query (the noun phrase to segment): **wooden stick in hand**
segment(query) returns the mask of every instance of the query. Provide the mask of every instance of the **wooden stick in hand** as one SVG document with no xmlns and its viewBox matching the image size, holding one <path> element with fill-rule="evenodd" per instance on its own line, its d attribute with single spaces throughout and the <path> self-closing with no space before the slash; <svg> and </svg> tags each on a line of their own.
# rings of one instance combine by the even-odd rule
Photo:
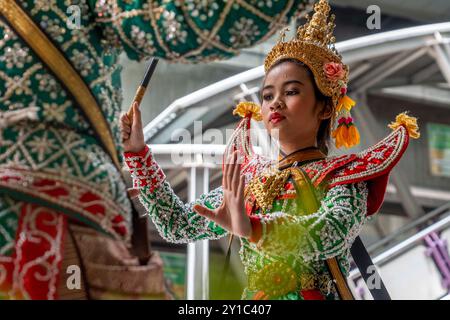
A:
<svg viewBox="0 0 450 320">
<path fill-rule="evenodd" d="M 144 96 L 150 80 L 153 74 L 155 69 L 158 62 L 158 58 L 153 58 L 148 67 L 146 71 L 143 79 L 141 83 L 136 92 L 135 96 L 131 105 L 127 113 L 128 118 L 132 121 L 133 117 L 133 105 L 136 101 L 137 102 L 139 107 L 144 97 Z"/>
</svg>

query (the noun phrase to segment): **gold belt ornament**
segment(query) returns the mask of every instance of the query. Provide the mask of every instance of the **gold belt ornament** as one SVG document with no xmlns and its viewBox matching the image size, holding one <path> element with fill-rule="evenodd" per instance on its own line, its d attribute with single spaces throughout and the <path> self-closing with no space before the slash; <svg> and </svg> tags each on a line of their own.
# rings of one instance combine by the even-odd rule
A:
<svg viewBox="0 0 450 320">
<path fill-rule="evenodd" d="M 249 290 L 257 291 L 269 298 L 282 296 L 287 294 L 290 292 L 297 292 L 301 290 L 312 290 L 316 289 L 319 290 L 320 280 L 317 275 L 310 273 L 297 274 L 294 269 L 287 265 L 287 264 L 280 261 L 276 261 L 268 264 L 254 274 L 249 275 Z"/>
</svg>

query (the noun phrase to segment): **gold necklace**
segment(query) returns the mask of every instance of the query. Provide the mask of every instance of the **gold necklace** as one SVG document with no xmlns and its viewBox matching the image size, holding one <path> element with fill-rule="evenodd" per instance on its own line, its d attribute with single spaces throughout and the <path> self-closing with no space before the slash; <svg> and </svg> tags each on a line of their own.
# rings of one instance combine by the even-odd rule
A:
<svg viewBox="0 0 450 320">
<path fill-rule="evenodd" d="M 263 211 L 270 210 L 272 207 L 273 202 L 276 196 L 278 196 L 283 189 L 287 180 L 290 175 L 290 170 L 285 170 L 281 171 L 264 173 L 262 175 L 254 177 L 249 183 L 246 188 L 245 193 L 247 196 L 250 191 L 254 196 L 257 204 Z"/>
</svg>

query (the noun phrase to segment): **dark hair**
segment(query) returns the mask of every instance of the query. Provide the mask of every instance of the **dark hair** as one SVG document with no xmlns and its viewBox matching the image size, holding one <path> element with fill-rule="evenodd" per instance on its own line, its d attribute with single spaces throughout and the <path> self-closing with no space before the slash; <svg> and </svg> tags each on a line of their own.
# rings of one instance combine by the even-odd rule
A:
<svg viewBox="0 0 450 320">
<path fill-rule="evenodd" d="M 300 67 L 302 67 L 306 70 L 309 77 L 313 85 L 314 89 L 315 96 L 318 101 L 324 102 L 324 108 L 332 108 L 332 98 L 324 95 L 319 89 L 315 81 L 314 76 L 311 70 L 307 65 L 300 61 L 296 59 L 292 58 L 286 58 L 278 61 L 273 64 L 270 68 L 268 72 L 275 67 L 281 64 L 286 62 L 290 62 L 295 64 Z M 317 141 L 318 147 L 326 156 L 328 153 L 328 144 L 330 140 L 331 132 L 331 117 L 321 121 L 317 135 L 316 139 Z"/>
</svg>

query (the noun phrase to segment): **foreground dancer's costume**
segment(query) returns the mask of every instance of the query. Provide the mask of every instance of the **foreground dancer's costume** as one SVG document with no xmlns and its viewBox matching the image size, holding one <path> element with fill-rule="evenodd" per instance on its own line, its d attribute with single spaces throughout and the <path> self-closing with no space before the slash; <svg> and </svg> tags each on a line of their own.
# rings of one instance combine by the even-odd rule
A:
<svg viewBox="0 0 450 320">
<path fill-rule="evenodd" d="M 390 135 L 370 148 L 359 153 L 327 158 L 320 150 L 312 148 L 301 150 L 275 162 L 266 159 L 254 153 L 249 140 L 250 118 L 260 119 L 259 107 L 252 103 L 240 103 L 234 111 L 243 117 L 230 141 L 226 154 L 237 148 L 244 159 L 241 170 L 245 177 L 246 210 L 251 220 L 253 231 L 251 239 L 241 238 L 240 254 L 248 280 L 248 285 L 241 297 L 246 299 L 348 299 L 349 291 L 344 280 L 349 270 L 349 249 L 367 219 L 379 209 L 383 200 L 389 173 L 406 150 L 410 136 L 418 138 L 416 119 L 401 113 L 390 127 L 394 130 Z M 359 135 L 349 112 L 354 103 L 346 94 L 348 70 L 333 47 L 333 22 L 328 19 L 330 9 L 327 1 L 321 0 L 315 7 L 315 14 L 306 24 L 298 29 L 297 36 L 287 43 L 282 40 L 271 50 L 265 61 L 266 72 L 280 59 L 291 58 L 299 60 L 309 67 L 321 92 L 332 99 L 337 124 L 333 133 L 337 147 L 343 146 L 350 147 L 359 142 Z M 184 204 L 174 193 L 158 165 L 154 160 L 150 148 L 146 147 L 142 152 L 126 154 L 126 160 L 134 178 L 134 186 L 141 189 L 140 200 L 146 208 L 162 236 L 170 242 L 186 242 L 204 239 L 216 239 L 227 235 L 226 230 L 194 212 L 192 208 L 195 203 L 211 208 L 217 208 L 222 203 L 222 191 L 220 187 L 202 196 L 194 203 Z"/>
<path fill-rule="evenodd" d="M 1 0 L 0 5 L 0 193 L 0 298 L 55 299 L 63 290 L 68 298 L 76 291 L 65 290 L 66 267 L 72 264 L 86 266 L 83 278 L 92 284 L 91 298 L 102 298 L 106 289 L 120 295 L 126 289 L 136 296 L 163 297 L 161 266 L 156 259 L 146 274 L 131 279 L 125 276 L 136 263 L 134 257 L 123 257 L 131 237 L 131 207 L 120 172 L 121 139 L 118 125 L 121 102 L 119 54 L 125 51 L 129 58 L 139 60 L 153 56 L 177 62 L 205 62 L 233 56 L 242 48 L 264 40 L 289 21 L 292 16 L 305 9 L 305 1 L 262 2 L 258 1 L 177 1 L 147 0 L 84 0 L 74 1 L 52 0 Z M 44 50 L 45 39 L 39 38 L 39 29 L 58 50 Z M 109 241 L 116 241 L 114 246 L 122 246 L 122 253 L 105 254 L 112 245 Z M 75 222 L 89 228 L 72 227 L 76 242 L 68 234 L 68 227 Z M 94 96 L 94 104 L 77 104 L 90 95 Z M 67 255 L 69 250 L 74 253 L 72 263 Z M 69 62 L 61 64 L 60 54 Z M 83 83 L 73 81 L 78 75 Z M 44 64 L 39 52 L 48 60 Z M 48 64 L 56 68 L 49 72 Z M 69 79 L 64 85 L 60 80 Z M 70 65 L 75 71 L 70 74 Z"/>
</svg>

